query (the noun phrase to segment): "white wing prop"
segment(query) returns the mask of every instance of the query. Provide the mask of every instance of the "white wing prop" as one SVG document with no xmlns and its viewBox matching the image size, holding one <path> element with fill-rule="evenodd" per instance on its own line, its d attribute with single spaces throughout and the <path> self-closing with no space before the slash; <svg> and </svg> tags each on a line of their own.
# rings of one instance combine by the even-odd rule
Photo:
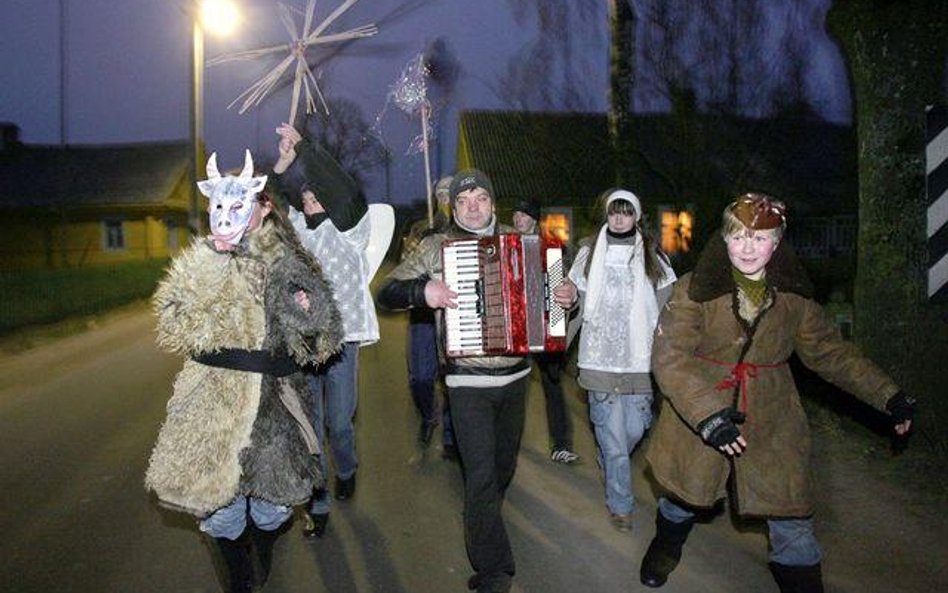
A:
<svg viewBox="0 0 948 593">
<path fill-rule="evenodd" d="M 370 225 L 370 235 L 368 244 L 366 248 L 366 254 L 368 262 L 368 279 L 370 283 L 382 262 L 388 250 L 394 233 L 395 223 L 395 216 L 393 207 L 388 204 L 372 204 L 367 207 Z"/>
</svg>

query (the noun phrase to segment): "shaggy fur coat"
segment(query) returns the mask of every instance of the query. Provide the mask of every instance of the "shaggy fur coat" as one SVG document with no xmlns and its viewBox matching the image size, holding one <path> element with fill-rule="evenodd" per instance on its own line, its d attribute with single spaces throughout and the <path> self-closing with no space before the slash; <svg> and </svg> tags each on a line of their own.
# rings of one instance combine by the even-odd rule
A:
<svg viewBox="0 0 948 593">
<path fill-rule="evenodd" d="M 733 280 L 725 243 L 714 234 L 693 272 L 681 277 L 660 317 L 653 348 L 653 372 L 665 398 L 645 455 L 660 486 L 679 500 L 698 507 L 710 507 L 726 495 L 729 476 L 733 478 L 732 501 L 741 515 L 803 517 L 813 514 L 809 466 L 811 453 L 809 426 L 787 361 L 794 351 L 806 366 L 880 411 L 899 388 L 880 368 L 864 357 L 852 343 L 844 341 L 834 325 L 812 297 L 812 288 L 805 272 L 786 243 L 782 241 L 766 269 L 767 294 L 754 319 L 747 321 L 748 304 Z M 731 461 L 696 435 L 697 425 L 713 414 L 731 406 L 746 407 L 747 420 L 738 427 L 748 442 L 746 452 Z M 746 378 L 746 401 L 741 405 L 739 388 L 726 383 L 733 364 L 741 360 L 758 366 Z"/>
<path fill-rule="evenodd" d="M 229 503 L 236 495 L 249 495 L 287 506 L 302 503 L 322 481 L 316 460 L 307 447 L 301 423 L 289 412 L 285 400 L 309 415 L 313 407 L 303 372 L 281 377 L 210 366 L 194 361 L 192 357 L 225 349 L 265 350 L 276 356 L 291 356 L 299 366 L 322 362 L 338 349 L 342 334 L 340 316 L 317 263 L 302 250 L 282 239 L 273 222 L 266 222 L 231 252 L 217 252 L 207 240 L 197 240 L 176 259 L 152 299 L 158 319 L 157 342 L 161 349 L 188 357 L 176 378 L 165 421 L 160 430 L 146 474 L 145 486 L 156 493 L 162 504 L 203 517 Z M 306 311 L 294 299 L 298 290 L 306 292 L 311 306 Z"/>
</svg>

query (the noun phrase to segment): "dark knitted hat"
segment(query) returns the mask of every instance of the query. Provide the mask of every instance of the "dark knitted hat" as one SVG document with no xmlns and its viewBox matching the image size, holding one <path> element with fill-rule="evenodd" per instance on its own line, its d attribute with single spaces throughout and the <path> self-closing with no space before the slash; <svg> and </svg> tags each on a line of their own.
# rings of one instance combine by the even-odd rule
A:
<svg viewBox="0 0 948 593">
<path fill-rule="evenodd" d="M 517 202 L 513 209 L 514 212 L 519 211 L 531 217 L 534 221 L 538 221 L 540 217 L 541 207 L 536 201 L 529 199 L 522 199 Z"/>
<path fill-rule="evenodd" d="M 475 169 L 465 169 L 457 173 L 452 180 L 450 187 L 450 199 L 453 210 L 455 203 L 458 193 L 479 187 L 487 191 L 492 200 L 496 201 L 492 184 L 489 178 L 482 171 Z"/>
</svg>

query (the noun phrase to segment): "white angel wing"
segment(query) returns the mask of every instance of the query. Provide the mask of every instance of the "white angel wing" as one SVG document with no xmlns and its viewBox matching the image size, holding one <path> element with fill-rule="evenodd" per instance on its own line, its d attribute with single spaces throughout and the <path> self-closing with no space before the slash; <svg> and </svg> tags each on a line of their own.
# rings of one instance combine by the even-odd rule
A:
<svg viewBox="0 0 948 593">
<path fill-rule="evenodd" d="M 395 216 L 393 207 L 388 204 L 369 204 L 368 213 L 370 225 L 370 235 L 368 244 L 365 250 L 368 262 L 368 279 L 370 283 L 382 262 L 388 250 L 394 233 L 395 223 Z"/>
</svg>

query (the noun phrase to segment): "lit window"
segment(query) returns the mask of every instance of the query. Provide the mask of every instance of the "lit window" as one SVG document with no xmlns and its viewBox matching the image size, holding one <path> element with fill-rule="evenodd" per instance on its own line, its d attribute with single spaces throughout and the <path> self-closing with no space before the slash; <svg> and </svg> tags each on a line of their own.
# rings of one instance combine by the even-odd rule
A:
<svg viewBox="0 0 948 593">
<path fill-rule="evenodd" d="M 691 210 L 677 210 L 659 207 L 659 217 L 661 228 L 661 247 L 665 253 L 670 254 L 686 253 L 690 251 L 693 239 L 693 214 Z"/>
<path fill-rule="evenodd" d="M 552 240 L 557 241 L 565 245 L 569 243 L 571 238 L 572 220 L 572 209 L 564 207 L 562 208 L 544 208 L 539 223 L 541 236 L 548 241 Z"/>
</svg>

